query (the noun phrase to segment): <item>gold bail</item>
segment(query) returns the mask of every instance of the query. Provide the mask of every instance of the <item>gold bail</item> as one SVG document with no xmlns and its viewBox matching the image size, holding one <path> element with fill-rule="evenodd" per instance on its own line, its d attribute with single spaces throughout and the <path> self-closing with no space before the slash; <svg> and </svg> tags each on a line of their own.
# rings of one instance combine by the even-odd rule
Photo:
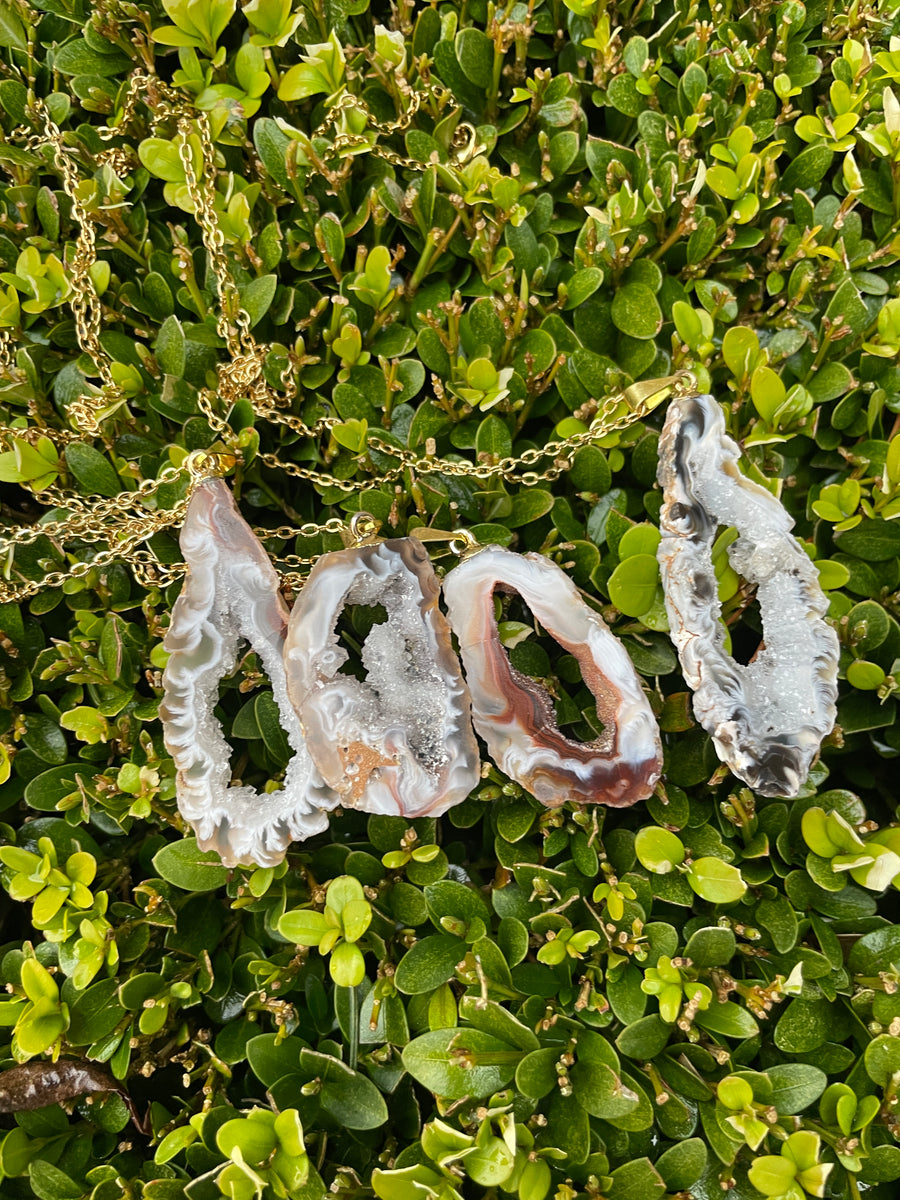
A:
<svg viewBox="0 0 900 1200">
<path fill-rule="evenodd" d="M 362 510 L 351 516 L 344 528 L 339 532 L 344 546 L 349 548 L 376 544 L 383 539 L 377 536 L 382 523 L 369 512 Z"/>
<path fill-rule="evenodd" d="M 461 559 L 470 555 L 484 548 L 469 530 L 462 529 L 451 531 L 446 531 L 426 526 L 422 526 L 408 530 L 408 535 L 413 536 L 424 542 L 441 541 L 446 541 L 451 552 Z"/>
<path fill-rule="evenodd" d="M 212 452 L 200 449 L 193 451 L 187 455 L 182 464 L 183 469 L 187 470 L 192 479 L 196 480 L 223 475 L 237 464 L 237 456 L 230 453 Z"/>
</svg>

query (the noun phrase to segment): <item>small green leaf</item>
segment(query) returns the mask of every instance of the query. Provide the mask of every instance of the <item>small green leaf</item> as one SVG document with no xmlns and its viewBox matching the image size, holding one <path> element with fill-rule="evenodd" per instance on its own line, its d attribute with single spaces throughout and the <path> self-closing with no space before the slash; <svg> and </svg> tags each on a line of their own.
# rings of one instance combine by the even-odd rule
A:
<svg viewBox="0 0 900 1200">
<path fill-rule="evenodd" d="M 748 1011 L 732 1001 L 713 1003 L 708 1009 L 698 1012 L 695 1018 L 696 1024 L 713 1033 L 728 1037 L 742 1039 L 754 1036 L 759 1030 L 756 1020 Z"/>
<path fill-rule="evenodd" d="M 629 283 L 619 288 L 613 298 L 611 312 L 613 323 L 623 333 L 641 340 L 654 338 L 662 326 L 663 316 L 655 294 L 645 283 Z"/>
<path fill-rule="evenodd" d="M 715 904 L 728 904 L 736 902 L 745 894 L 746 887 L 739 870 L 733 866 L 717 858 L 705 857 L 692 862 L 687 873 L 689 885 L 700 897 Z"/>
<path fill-rule="evenodd" d="M 765 1155 L 758 1157 L 751 1163 L 748 1173 L 749 1181 L 766 1197 L 778 1197 L 790 1194 L 788 1190 L 793 1187 L 797 1169 L 794 1163 L 780 1156 Z M 804 1194 L 795 1189 L 791 1200 Z"/>
<path fill-rule="evenodd" d="M 338 986 L 350 988 L 358 986 L 365 977 L 365 961 L 363 953 L 355 943 L 343 941 L 337 945 L 331 953 L 329 964 L 329 970 L 331 977 Z"/>
<path fill-rule="evenodd" d="M 633 617 L 639 617 L 647 613 L 653 604 L 660 578 L 658 562 L 654 555 L 643 553 L 633 555 L 619 563 L 611 575 L 607 586 L 611 601 L 623 614 Z"/>
<path fill-rule="evenodd" d="M 754 1100 L 754 1093 L 746 1079 L 731 1075 L 722 1079 L 717 1085 L 717 1098 L 725 1107 L 734 1111 L 749 1109 Z"/>
<path fill-rule="evenodd" d="M 435 1094 L 451 1100 L 468 1096 L 482 1098 L 500 1089 L 513 1078 L 522 1053 L 496 1038 L 479 1030 L 469 1029 L 434 1030 L 413 1040 L 404 1049 L 402 1054 L 404 1066 L 419 1083 Z"/>
<path fill-rule="evenodd" d="M 213 891 L 222 886 L 229 877 L 229 869 L 223 866 L 219 855 L 212 851 L 199 851 L 195 838 L 186 838 L 181 841 L 170 843 L 157 852 L 153 860 L 154 869 L 166 880 L 185 891 L 194 892 Z"/>
<path fill-rule="evenodd" d="M 761 418 L 770 426 L 775 426 L 778 412 L 786 400 L 786 389 L 779 375 L 768 366 L 759 366 L 753 373 L 751 380 L 751 394 L 754 405 Z"/>
<path fill-rule="evenodd" d="M 60 721 L 62 728 L 72 731 L 77 739 L 90 745 L 100 742 L 106 742 L 109 732 L 108 720 L 95 709 L 87 706 L 78 706 L 62 714 Z"/>
<path fill-rule="evenodd" d="M 45 967 L 34 958 L 26 958 L 21 967 L 21 978 L 22 986 L 29 1000 L 34 1004 L 41 1002 L 47 1002 L 57 1005 L 59 1000 L 59 990 L 53 978 Z"/>
<path fill-rule="evenodd" d="M 216 1134 L 216 1144 L 221 1152 L 229 1157 L 233 1157 L 236 1149 L 240 1150 L 241 1156 L 245 1161 L 255 1166 L 260 1166 L 274 1150 L 277 1143 L 274 1129 L 268 1123 L 244 1118 L 239 1118 L 227 1122 L 219 1128 Z"/>
<path fill-rule="evenodd" d="M 314 947 L 318 946 L 325 933 L 329 930 L 330 926 L 323 914 L 314 910 L 306 909 L 298 909 L 284 913 L 278 921 L 279 932 L 297 945 Z"/>
<path fill-rule="evenodd" d="M 641 827 L 635 839 L 634 848 L 639 860 L 644 867 L 656 874 L 668 874 L 683 862 L 686 854 L 684 845 L 674 833 L 656 826 L 650 825 Z"/>
<path fill-rule="evenodd" d="M 862 691 L 873 691 L 879 689 L 886 677 L 886 673 L 878 664 L 862 660 L 856 660 L 847 667 L 846 675 L 848 683 L 853 687 Z"/>
<path fill-rule="evenodd" d="M 153 1161 L 157 1164 L 163 1164 L 168 1162 L 197 1140 L 199 1135 L 191 1125 L 184 1125 L 172 1130 L 163 1137 L 156 1149 Z"/>
</svg>

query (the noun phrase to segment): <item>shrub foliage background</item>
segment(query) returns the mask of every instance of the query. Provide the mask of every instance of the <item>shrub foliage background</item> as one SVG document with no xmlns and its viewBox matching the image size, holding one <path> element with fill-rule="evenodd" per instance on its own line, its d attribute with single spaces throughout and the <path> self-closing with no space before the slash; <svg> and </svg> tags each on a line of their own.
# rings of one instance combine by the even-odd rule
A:
<svg viewBox="0 0 900 1200">
<path fill-rule="evenodd" d="M 15 353 L 0 387 L 5 521 L 36 521 L 50 485 L 97 498 L 133 489 L 197 448 L 225 447 L 197 404 L 229 357 L 216 326 L 219 304 L 176 145 L 176 121 L 146 93 L 126 110 L 127 78 L 136 67 L 174 83 L 188 116 L 206 112 L 216 150 L 216 207 L 229 264 L 276 393 L 287 365 L 300 384 L 290 412 L 341 424 L 312 440 L 262 419 L 245 396 L 227 410 L 226 442 L 243 453 L 231 481 L 250 520 L 269 528 L 369 509 L 393 532 L 427 521 L 552 556 L 615 625 L 654 699 L 666 745 L 665 793 L 629 811 L 546 810 L 490 768 L 478 793 L 437 822 L 344 813 L 276 870 L 226 870 L 185 836 L 157 717 L 163 635 L 178 585 L 142 588 L 123 565 L 104 566 L 0 612 L 0 755 L 4 935 L 0 1016 L 5 1063 L 88 1059 L 149 1115 L 150 1137 L 115 1092 L 57 1106 L 53 1073 L 36 1076 L 50 1107 L 8 1115 L 0 1148 L 3 1195 L 47 1198 L 322 1196 L 584 1198 L 890 1196 L 899 1176 L 900 996 L 895 785 L 900 514 L 900 297 L 900 22 L 896 0 L 722 3 L 581 0 L 384 6 L 359 0 L 176 0 L 139 6 L 121 0 L 5 0 L 0 9 L 1 322 Z M 749 472 L 782 495 L 830 593 L 843 648 L 839 724 L 797 802 L 758 799 L 722 771 L 692 712 L 665 629 L 655 566 L 657 413 L 582 450 L 552 483 L 398 470 L 384 445 L 485 464 L 585 429 L 599 399 L 625 384 L 685 367 L 726 402 Z M 78 221 L 33 102 L 38 96 L 59 128 L 98 242 L 91 278 L 102 299 L 102 347 L 122 396 L 96 439 L 54 440 L 78 397 L 99 395 L 98 365 L 79 349 L 71 307 Z M 288 748 L 251 653 L 223 688 L 220 708 L 239 776 L 260 786 L 283 772 Z M 565 731 L 592 737 L 592 704 L 572 662 L 513 604 L 500 615 L 518 669 L 549 681 Z M 6 576 L 21 582 L 92 559 L 96 546 L 41 536 L 5 560 Z M 750 653 L 760 631 L 752 598 L 727 563 L 727 530 L 717 546 L 723 607 L 737 653 Z M 285 462 L 361 484 L 357 492 L 296 481 L 260 457 L 274 452 Z M 271 553 L 313 555 L 338 544 L 332 537 L 268 541 Z M 163 512 L 184 495 L 185 475 L 146 501 Z M 374 614 L 352 613 L 343 635 L 357 649 Z M 151 541 L 163 562 L 179 558 L 174 529 Z M 0 1076 L 2 1107 L 22 1099 Z"/>
</svg>

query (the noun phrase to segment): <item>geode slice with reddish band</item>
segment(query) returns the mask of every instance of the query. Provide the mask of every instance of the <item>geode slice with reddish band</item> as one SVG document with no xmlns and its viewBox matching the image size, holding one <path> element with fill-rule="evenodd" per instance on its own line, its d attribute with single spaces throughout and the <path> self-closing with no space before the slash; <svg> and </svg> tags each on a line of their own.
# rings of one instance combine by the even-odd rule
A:
<svg viewBox="0 0 900 1200">
<path fill-rule="evenodd" d="M 628 654 L 603 621 L 584 603 L 573 583 L 557 565 L 541 555 L 515 553 L 493 545 L 463 560 L 444 580 L 443 589 L 452 627 L 457 636 L 472 699 L 474 724 L 498 767 L 550 808 L 569 800 L 625 807 L 650 796 L 661 772 L 661 747 L 657 724 Z M 496 590 L 518 593 L 547 632 L 578 660 L 584 680 L 596 699 L 597 713 L 604 727 L 601 736 L 588 744 L 571 741 L 559 731 L 551 698 L 542 685 L 514 669 L 501 643 L 492 600 Z"/>
<path fill-rule="evenodd" d="M 324 784 L 307 753 L 299 720 L 288 698 L 283 662 L 283 646 L 289 611 L 279 593 L 279 579 L 262 546 L 236 508 L 229 488 L 218 478 L 199 483 L 190 501 L 179 541 L 189 569 L 182 591 L 175 603 L 164 645 L 170 656 L 163 676 L 164 700 L 160 710 L 165 743 L 177 766 L 177 803 L 182 814 L 194 828 L 200 849 L 217 851 L 225 865 L 252 864 L 271 867 L 281 861 L 289 844 L 325 830 L 328 821 L 322 808 L 333 808 L 339 800 Z M 293 753 L 281 790 L 260 795 L 250 786 L 231 786 L 230 748 L 215 717 L 219 680 L 234 669 L 239 644 L 245 639 L 257 653 L 269 678 L 282 725 Z"/>
<path fill-rule="evenodd" d="M 464 799 L 479 780 L 479 754 L 471 723 L 469 694 L 451 645 L 449 625 L 437 606 L 440 587 L 423 544 L 412 537 L 328 553 L 314 565 L 291 614 L 285 648 L 288 691 L 301 720 L 311 755 L 327 783 L 340 794 L 343 804 L 368 812 L 414 817 L 440 814 Z M 336 626 L 343 608 L 347 605 L 384 605 L 388 620 L 372 625 L 360 651 L 367 678 L 359 679 L 340 670 L 350 656 L 337 641 Z"/>
<path fill-rule="evenodd" d="M 672 400 L 660 441 L 658 478 L 664 493 L 658 554 L 671 633 L 687 683 L 694 691 L 694 714 L 713 739 L 718 756 L 736 776 L 764 796 L 797 796 L 823 738 L 835 724 L 839 646 L 836 634 L 824 619 L 828 606 L 814 565 L 792 534 L 793 520 L 773 494 L 741 474 L 738 445 L 726 434 L 722 409 L 711 395 Z M 727 654 L 712 553 L 718 525 L 736 527 L 741 535 L 727 550 L 732 567 L 756 587 L 763 625 L 763 643 L 749 664 L 738 664 Z"/>
</svg>

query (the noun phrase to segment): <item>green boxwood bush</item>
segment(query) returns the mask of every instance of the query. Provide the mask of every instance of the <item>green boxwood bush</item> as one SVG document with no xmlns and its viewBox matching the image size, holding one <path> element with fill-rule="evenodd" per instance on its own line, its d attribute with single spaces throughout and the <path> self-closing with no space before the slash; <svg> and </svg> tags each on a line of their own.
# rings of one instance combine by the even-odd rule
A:
<svg viewBox="0 0 900 1200">
<path fill-rule="evenodd" d="M 900 4 L 895 0 L 530 0 L 371 4 L 360 0 L 155 0 L 1 0 L 0 403 L 4 524 L 31 528 L 4 543 L 0 654 L 1 955 L 0 1193 L 11 1200 L 339 1197 L 555 1200 L 890 1198 L 900 1177 L 900 942 L 896 914 L 900 550 Z M 340 544 L 336 535 L 293 531 L 367 509 L 393 534 L 424 523 L 551 556 L 611 623 L 644 679 L 665 738 L 664 787 L 631 810 L 545 809 L 487 763 L 479 790 L 438 821 L 342 812 L 277 868 L 229 870 L 186 835 L 158 719 L 164 634 L 179 585 L 177 534 L 191 450 L 238 456 L 229 482 L 285 570 Z M 820 572 L 842 645 L 839 720 L 797 801 L 758 798 L 723 771 L 693 713 L 667 633 L 653 556 L 661 497 L 655 481 L 661 407 L 524 476 L 498 463 L 586 431 L 602 400 L 633 383 L 689 370 L 725 404 L 749 474 L 779 493 Z M 219 699 L 236 777 L 276 788 L 289 751 L 255 655 L 246 653 Z M 515 666 L 549 685 L 565 732 L 589 740 L 597 719 L 575 664 L 509 597 L 498 615 Z M 729 565 L 727 529 L 716 546 L 723 614 L 737 655 L 751 655 L 761 632 L 752 594 Z M 357 650 L 375 614 L 351 611 L 341 634 Z M 231 359 L 259 348 L 263 373 L 240 379 Z M 433 456 L 485 470 L 442 471 Z M 215 217 L 195 211 L 204 188 Z"/>
</svg>

